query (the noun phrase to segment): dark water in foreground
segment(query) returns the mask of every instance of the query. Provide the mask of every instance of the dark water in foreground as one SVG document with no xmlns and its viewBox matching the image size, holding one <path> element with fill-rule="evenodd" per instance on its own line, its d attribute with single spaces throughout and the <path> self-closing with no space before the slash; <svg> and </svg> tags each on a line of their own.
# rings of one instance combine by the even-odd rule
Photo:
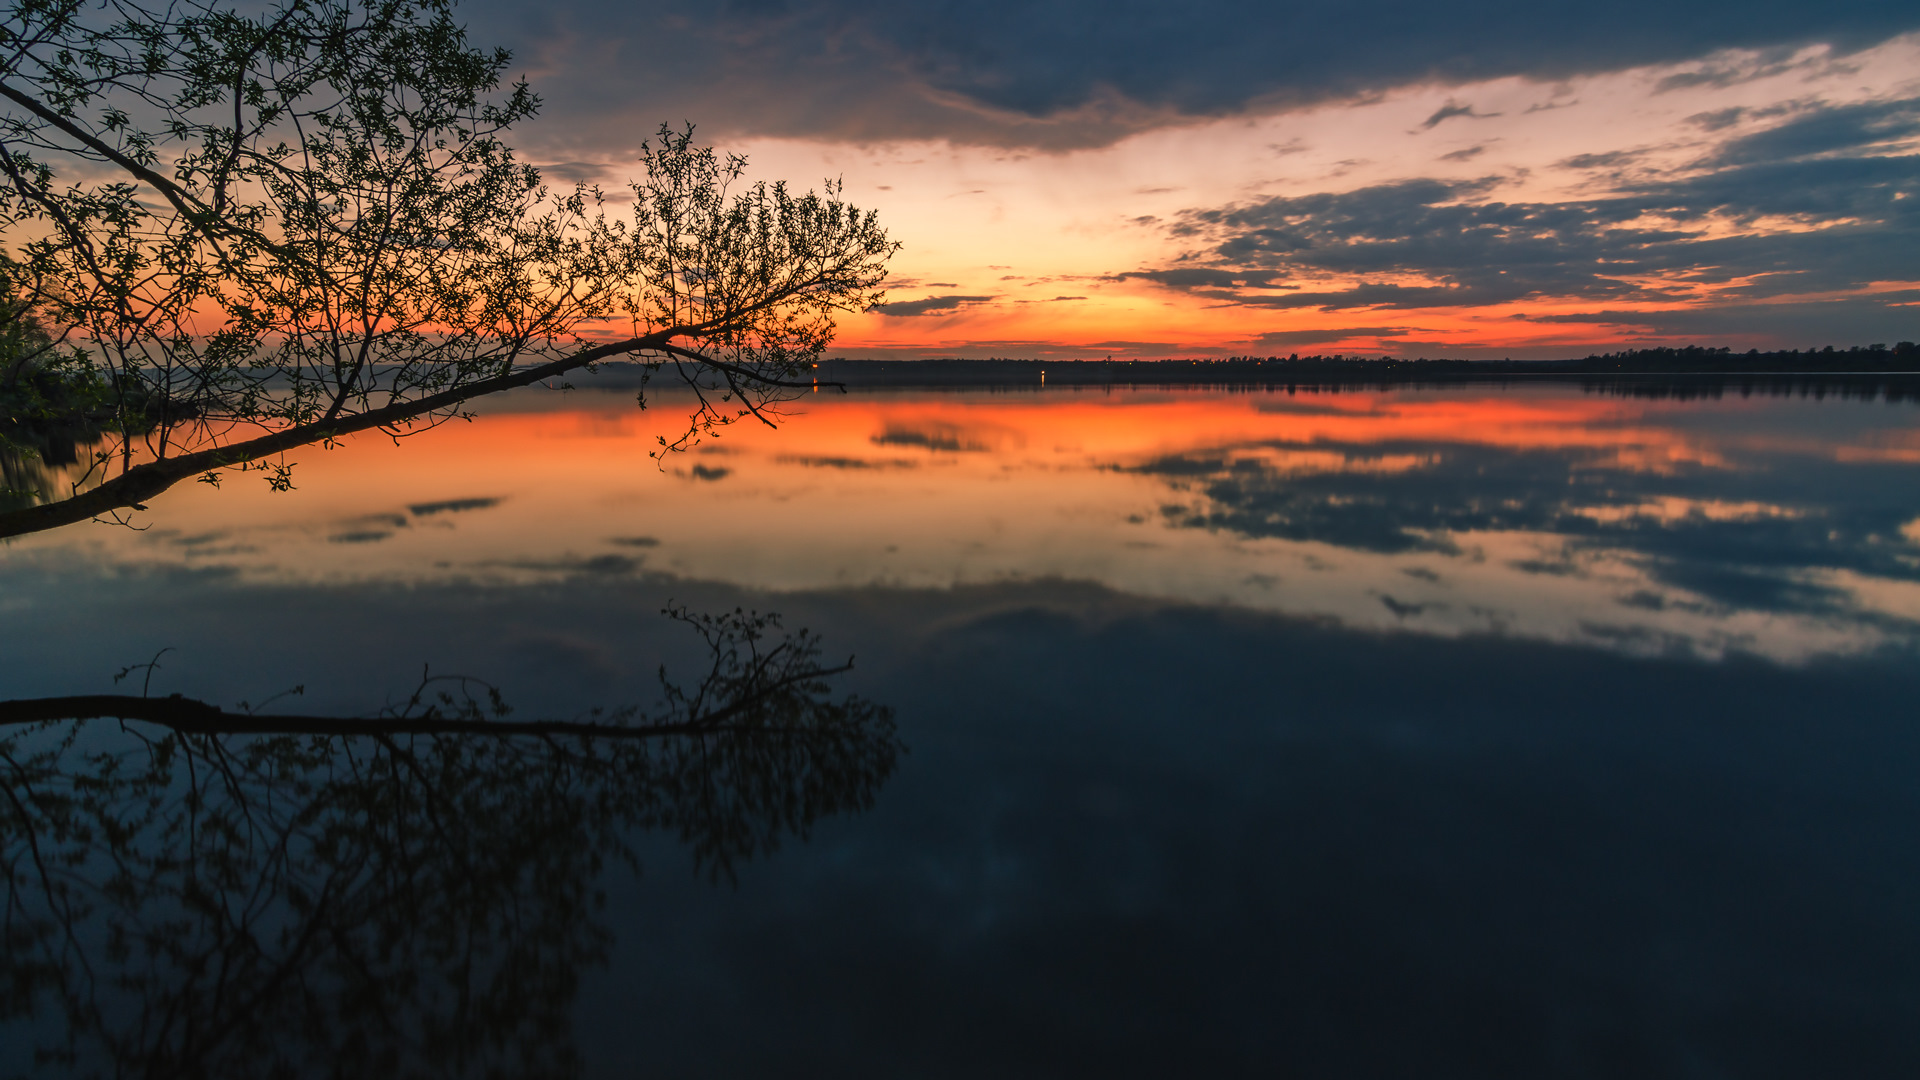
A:
<svg viewBox="0 0 1920 1080">
<path fill-rule="evenodd" d="M 620 399 L 536 397 L 398 449 L 361 443 L 309 461 L 293 495 L 195 490 L 155 505 L 151 530 L 73 529 L 0 548 L 0 692 L 15 697 L 112 691 L 111 674 L 170 645 L 154 687 L 228 705 L 307 685 L 287 711 L 363 712 L 410 690 L 423 663 L 489 678 L 528 716 L 652 699 L 655 665 L 698 661 L 660 607 L 777 609 L 859 663 L 844 686 L 893 707 L 907 752 L 865 813 L 833 813 L 716 878 L 674 825 L 629 832 L 641 872 L 580 848 L 582 803 L 546 796 L 512 766 L 465 762 L 419 790 L 462 793 L 407 820 L 457 835 L 457 868 L 369 892 L 363 946 L 286 948 L 275 935 L 346 892 L 261 899 L 258 869 L 196 877 L 273 961 L 245 985 L 327 1002 L 327 1034 L 235 1031 L 224 1045 L 278 1040 L 320 1071 L 355 1038 L 436 1072 L 578 1070 L 593 1076 L 1912 1076 L 1920 1062 L 1920 408 L 1851 400 L 1615 400 L 1579 390 L 1457 390 L 1344 394 L 888 395 L 813 403 L 778 433 L 743 433 L 656 473 L 643 457 L 649 432 Z M 115 946 L 111 926 L 186 927 L 176 901 L 141 909 L 109 897 L 52 956 L 146 974 L 95 998 L 77 1059 L 148 1075 L 184 973 Z M 68 1021 L 45 1004 L 5 1031 L 4 1064 L 23 1068 L 29 1036 L 63 1047 Z M 327 996 L 358 978 L 381 988 L 359 1012 Z M 16 825 L 4 836 L 17 890 L 32 860 Z M 480 868 L 509 882 L 467 907 Z M 369 803 L 358 828 L 415 812 Z M 221 1013 L 238 1030 L 268 1011 Z"/>
</svg>

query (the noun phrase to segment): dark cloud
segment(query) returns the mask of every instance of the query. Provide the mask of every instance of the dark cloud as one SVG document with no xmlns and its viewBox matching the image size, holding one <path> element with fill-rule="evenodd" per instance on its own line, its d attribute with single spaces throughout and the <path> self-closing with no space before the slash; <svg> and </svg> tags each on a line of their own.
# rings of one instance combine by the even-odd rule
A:
<svg viewBox="0 0 1920 1080">
<path fill-rule="evenodd" d="M 481 41 L 512 46 L 547 102 L 552 156 L 580 156 L 564 148 L 635 144 L 661 121 L 692 120 L 719 134 L 793 135 L 861 140 L 920 136 L 976 143 L 1062 147 L 1105 144 L 1142 129 L 1196 118 L 1362 97 L 1391 87 L 1520 76 L 1548 80 L 1651 63 L 1683 62 L 1725 50 L 1829 42 L 1845 52 L 1920 26 L 1920 15 L 1908 4 L 1866 1 L 1815 6 L 1786 0 L 1736 4 L 1726 0 L 1681 5 L 1635 0 L 1613 5 L 1543 5 L 1504 0 L 1464 18 L 1457 9 L 1405 0 L 1277 5 L 1215 0 L 1172 6 L 1152 0 L 995 0 L 904 4 L 867 0 L 760 4 L 590 0 L 534 7 L 489 0 L 461 8 Z M 1681 79 L 1737 80 L 1747 68 L 1709 64 Z"/>
<path fill-rule="evenodd" d="M 991 296 L 944 295 L 928 297 L 919 300 L 895 302 L 878 305 L 871 310 L 886 316 L 905 317 L 952 314 L 963 307 L 988 302 L 995 298 Z"/>
<path fill-rule="evenodd" d="M 1695 114 L 1687 118 L 1689 122 L 1709 132 L 1718 131 L 1738 124 L 1747 112 L 1746 108 L 1737 106 L 1723 109 Z"/>
<path fill-rule="evenodd" d="M 1258 344 L 1265 346 L 1283 346 L 1306 345 L 1345 340 L 1354 337 L 1401 337 L 1410 332 L 1406 327 L 1353 327 L 1279 331 L 1260 334 L 1256 340 Z"/>
<path fill-rule="evenodd" d="M 515 569 L 564 574 L 570 576 L 614 576 L 632 574 L 642 570 L 642 560 L 618 554 L 604 554 L 590 557 L 566 556 L 555 558 L 501 560 L 479 564 L 486 567 L 501 566 Z"/>
<path fill-rule="evenodd" d="M 921 345 L 884 346 L 870 345 L 857 348 L 857 354 L 869 358 L 938 358 L 1088 360 L 1116 357 L 1141 358 L 1191 354 L 1209 348 L 1175 340 L 1148 341 L 1116 340 L 1070 343 L 1040 339 L 986 339 L 970 338 L 964 341 L 943 342 L 936 351 Z"/>
<path fill-rule="evenodd" d="M 1760 108 L 1752 108 L 1739 106 L 1695 114 L 1687 118 L 1688 122 L 1708 132 L 1721 131 L 1745 122 L 1768 119 L 1790 114 L 1818 106 L 1804 101 L 1788 101 Z"/>
<path fill-rule="evenodd" d="M 1622 150 L 1613 152 L 1583 154 L 1570 157 L 1556 163 L 1560 167 L 1583 170 L 1612 168 L 1632 162 L 1645 155 L 1645 151 Z"/>
<path fill-rule="evenodd" d="M 591 185 L 608 178 L 611 170 L 606 163 L 564 161 L 540 165 L 539 168 L 544 178 L 551 182 L 566 184 L 577 183 Z"/>
<path fill-rule="evenodd" d="M 1809 614 L 1837 614 L 1848 609 L 1849 594 L 1842 589 L 1800 581 L 1776 572 L 1697 561 L 1678 561 L 1660 566 L 1659 578 L 1663 583 L 1712 599 L 1729 607 L 1751 610 L 1795 612 Z"/>
<path fill-rule="evenodd" d="M 1759 57 L 1743 57 L 1729 61 L 1716 59 L 1703 64 L 1695 70 L 1675 73 L 1662 78 L 1655 86 L 1654 93 L 1659 94 L 1701 87 L 1722 88 L 1780 74 L 1797 67 L 1810 66 L 1808 61 L 1795 61 L 1791 48 L 1776 48 L 1763 51 Z"/>
<path fill-rule="evenodd" d="M 1409 309 L 1497 304 L 1537 298 L 1578 298 L 1603 303 L 1694 300 L 1693 287 L 1711 285 L 1725 302 L 1749 306 L 1787 295 L 1843 292 L 1913 277 L 1911 253 L 1920 242 L 1920 155 L 1883 152 L 1890 141 L 1920 135 L 1920 98 L 1866 105 L 1808 108 L 1780 125 L 1733 140 L 1691 176 L 1625 181 L 1605 196 L 1552 203 L 1496 201 L 1498 180 L 1413 179 L 1361 188 L 1186 211 L 1168 228 L 1171 235 L 1201 244 L 1174 268 L 1137 271 L 1116 277 L 1149 281 L 1223 303 L 1281 309 Z M 1879 324 L 1912 320 L 1891 296 L 1853 305 L 1879 305 Z M 1597 169 L 1630 159 L 1627 153 L 1567 159 L 1568 167 Z M 1360 282 L 1337 290 L 1301 288 L 1300 280 L 1336 275 Z M 1766 222 L 1785 218 L 1800 226 L 1793 231 L 1773 230 Z M 1405 277 L 1423 278 L 1431 284 L 1400 284 Z"/>
<path fill-rule="evenodd" d="M 1472 105 L 1461 105 L 1450 101 L 1445 105 L 1437 110 L 1422 123 L 1421 127 L 1426 130 L 1430 130 L 1446 120 L 1456 118 L 1489 118 L 1504 115 L 1500 113 L 1481 113 L 1476 111 Z"/>
<path fill-rule="evenodd" d="M 1486 145 L 1482 144 L 1440 155 L 1440 160 L 1465 162 L 1485 153 Z"/>
<path fill-rule="evenodd" d="M 1714 161 L 1724 164 L 1744 164 L 1779 161 L 1871 147 L 1920 135 L 1920 98 L 1818 109 L 1774 127 L 1730 141 L 1721 148 Z"/>
<path fill-rule="evenodd" d="M 1736 336 L 1757 337 L 1782 343 L 1784 347 L 1804 348 L 1837 343 L 1893 342 L 1920 338 L 1920 290 L 1898 290 L 1865 296 L 1777 303 L 1726 304 L 1644 311 L 1607 309 L 1529 317 L 1529 321 L 1621 329 L 1655 338 L 1692 338 L 1724 340 Z"/>
<path fill-rule="evenodd" d="M 1417 616 L 1430 609 L 1444 609 L 1448 606 L 1443 603 L 1412 603 L 1398 600 L 1390 595 L 1382 594 L 1379 598 L 1384 606 L 1398 619 L 1403 620 L 1410 616 Z"/>
<path fill-rule="evenodd" d="M 1275 285 L 1276 281 L 1287 276 L 1283 271 L 1256 271 L 1203 268 L 1176 268 L 1164 270 L 1131 272 L 1115 275 L 1116 280 L 1137 279 L 1177 288 L 1241 288 L 1248 287 L 1271 288 L 1286 288 L 1291 286 Z"/>
</svg>

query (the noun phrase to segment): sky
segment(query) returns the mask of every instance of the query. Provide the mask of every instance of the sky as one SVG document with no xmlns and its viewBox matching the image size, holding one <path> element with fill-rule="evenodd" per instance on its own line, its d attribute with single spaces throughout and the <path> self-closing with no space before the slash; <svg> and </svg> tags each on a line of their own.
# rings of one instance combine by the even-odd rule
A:
<svg viewBox="0 0 1920 1080">
<path fill-rule="evenodd" d="M 836 178 L 902 242 L 885 306 L 844 320 L 834 353 L 854 357 L 1007 356 L 1058 358 L 1321 354 L 1548 358 L 1656 344 L 1791 348 L 1920 340 L 1920 8 L 1900 3 L 1645 2 L 1577 6 L 1489 1 L 1464 7 L 1396 1 L 1286 3 L 974 0 L 970 2 L 562 0 L 536 5 L 477 0 L 460 8 L 477 43 L 505 45 L 545 104 L 516 142 L 555 181 L 621 184 L 641 142 L 662 123 L 693 123 L 702 140 L 749 157 L 752 176 L 807 186 Z"/>
</svg>

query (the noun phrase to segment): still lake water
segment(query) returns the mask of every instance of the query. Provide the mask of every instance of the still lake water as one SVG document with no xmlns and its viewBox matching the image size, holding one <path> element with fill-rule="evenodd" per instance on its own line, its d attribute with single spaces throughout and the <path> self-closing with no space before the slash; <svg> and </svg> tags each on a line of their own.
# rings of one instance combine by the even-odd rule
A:
<svg viewBox="0 0 1920 1080">
<path fill-rule="evenodd" d="M 588 1076 L 1920 1076 L 1920 405 L 1826 397 L 1635 398 L 1552 384 L 1329 392 L 1199 390 L 821 394 L 800 400 L 778 432 L 744 425 L 658 468 L 646 453 L 681 414 L 668 398 L 639 413 L 627 393 L 527 391 L 399 446 L 379 437 L 295 453 L 297 491 L 274 495 L 249 476 L 156 499 L 143 530 L 84 525 L 0 546 L 0 697 L 114 692 L 113 673 L 169 647 L 153 689 L 227 705 L 305 686 L 291 711 L 355 715 L 406 695 L 424 666 L 488 678 L 528 717 L 653 699 L 656 666 L 697 660 L 661 607 L 774 609 L 859 661 L 845 687 L 894 707 L 907 754 L 866 813 L 835 815 L 715 881 L 668 828 L 636 839 L 642 870 L 605 869 L 597 929 L 525 990 L 564 1021 L 527 1039 L 576 1051 Z M 58 1041 L 59 1018 L 43 1009 L 38 1035 Z"/>
</svg>

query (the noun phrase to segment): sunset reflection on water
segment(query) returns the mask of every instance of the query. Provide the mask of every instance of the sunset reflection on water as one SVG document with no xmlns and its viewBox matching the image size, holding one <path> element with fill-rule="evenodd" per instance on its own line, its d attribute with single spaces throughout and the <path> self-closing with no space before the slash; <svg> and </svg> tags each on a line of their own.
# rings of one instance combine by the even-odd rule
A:
<svg viewBox="0 0 1920 1080">
<path fill-rule="evenodd" d="M 257 582 L 516 582 L 582 574 L 664 574 L 778 591 L 867 585 L 935 587 L 1048 578 L 1083 580 L 1147 597 L 1331 617 L 1346 625 L 1452 635 L 1487 632 L 1607 645 L 1636 653 L 1749 651 L 1785 660 L 1859 651 L 1912 636 L 1920 617 L 1920 411 L 1908 404 L 1764 398 L 1679 402 L 1604 396 L 1565 385 L 1327 392 L 1211 390 L 812 394 L 791 405 L 778 431 L 745 422 L 659 466 L 648 454 L 683 412 L 670 397 L 641 412 L 623 392 L 527 392 L 493 405 L 479 418 L 395 442 L 377 434 L 296 453 L 295 492 L 274 495 L 253 477 L 179 488 L 155 502 L 140 531 L 97 524 L 16 541 L 2 558 L 224 568 Z"/>
</svg>

